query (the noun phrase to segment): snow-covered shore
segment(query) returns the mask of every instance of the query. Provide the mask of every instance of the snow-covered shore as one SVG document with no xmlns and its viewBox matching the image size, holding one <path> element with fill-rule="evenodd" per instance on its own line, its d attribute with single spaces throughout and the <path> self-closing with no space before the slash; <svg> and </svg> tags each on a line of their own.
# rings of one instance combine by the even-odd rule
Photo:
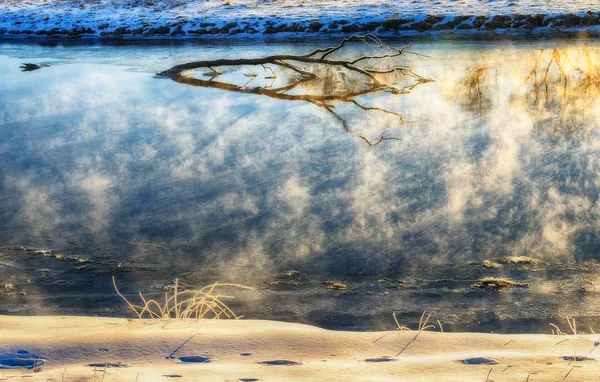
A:
<svg viewBox="0 0 600 382">
<path fill-rule="evenodd" d="M 171 320 L 167 321 L 90 317 L 22 317 L 0 316 L 0 375 L 3 380 L 27 378 L 31 381 L 166 381 L 175 378 L 179 381 L 407 381 L 554 381 L 565 380 L 572 381 L 597 380 L 597 335 L 509 335 L 466 333 L 444 333 L 428 331 L 352 332 L 330 331 L 304 325 L 271 321 L 241 320 Z"/>
<path fill-rule="evenodd" d="M 0 3 L 0 38 L 93 38 L 128 39 L 239 37 L 243 36 L 266 37 L 305 37 L 373 32 L 383 36 L 422 35 L 514 35 L 576 33 L 600 34 L 600 0 L 547 1 L 531 0 L 486 0 L 438 1 L 386 0 L 382 1 L 332 0 L 313 1 L 303 0 L 264 1 L 260 0 L 125 0 L 116 2 L 108 0 L 5 0 Z"/>
</svg>

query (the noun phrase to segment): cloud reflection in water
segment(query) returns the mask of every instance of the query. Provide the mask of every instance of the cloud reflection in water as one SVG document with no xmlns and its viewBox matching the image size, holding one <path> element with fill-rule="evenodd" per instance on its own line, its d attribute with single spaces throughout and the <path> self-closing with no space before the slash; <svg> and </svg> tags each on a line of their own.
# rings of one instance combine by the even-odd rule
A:
<svg viewBox="0 0 600 382">
<path fill-rule="evenodd" d="M 543 50 L 517 48 L 490 51 L 464 64 L 463 55 L 472 55 L 473 51 L 452 51 L 449 58 L 417 62 L 415 70 L 437 78 L 437 83 L 415 88 L 412 94 L 392 96 L 387 93 L 363 98 L 361 102 L 401 112 L 407 122 L 395 125 L 387 115 L 349 111 L 354 128 L 372 137 L 386 130 L 403 139 L 371 147 L 343 130 L 330 114 L 314 105 L 183 85 L 112 66 L 96 65 L 60 65 L 21 75 L 13 59 L 2 59 L 3 77 L 19 76 L 19 81 L 8 81 L 0 95 L 0 152 L 4 159 L 0 174 L 2 243 L 41 246 L 50 238 L 58 248 L 69 238 L 111 251 L 136 252 L 134 242 L 157 243 L 171 248 L 160 261 L 184 269 L 211 266 L 233 278 L 258 278 L 290 267 L 332 275 L 391 274 L 421 263 L 446 264 L 506 255 L 523 255 L 555 261 L 598 259 L 598 230 L 599 140 L 596 121 L 600 118 L 598 52 L 595 48 Z"/>
</svg>

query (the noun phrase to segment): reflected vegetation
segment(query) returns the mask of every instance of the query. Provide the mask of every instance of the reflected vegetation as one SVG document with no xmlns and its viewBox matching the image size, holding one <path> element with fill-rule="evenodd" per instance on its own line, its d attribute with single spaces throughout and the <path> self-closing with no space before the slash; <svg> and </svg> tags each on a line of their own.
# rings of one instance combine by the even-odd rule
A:
<svg viewBox="0 0 600 382">
<path fill-rule="evenodd" d="M 515 94 L 515 102 L 527 104 L 532 110 L 536 111 L 538 119 L 553 118 L 554 122 L 547 127 L 558 133 L 573 134 L 594 126 L 595 118 L 595 112 L 593 108 L 598 100 L 600 84 L 598 53 L 584 49 L 554 49 L 540 51 L 531 70 L 525 79 L 521 91 Z"/>
<path fill-rule="evenodd" d="M 431 58 L 413 57 L 407 65 L 437 82 L 415 86 L 410 78 L 402 78 L 407 94 L 362 93 L 350 84 L 355 78 L 329 73 L 323 80 L 291 82 L 287 73 L 277 72 L 275 81 L 261 66 L 226 70 L 215 78 L 198 73 L 171 82 L 120 67 L 69 62 L 22 74 L 19 60 L 1 56 L 0 127 L 0 247 L 0 285 L 11 283 L 11 289 L 0 293 L 3 313 L 64 313 L 79 309 L 96 314 L 114 314 L 121 304 L 105 295 L 112 291 L 110 275 L 115 275 L 124 294 L 146 289 L 161 293 L 178 276 L 184 288 L 225 280 L 259 287 L 260 293 L 244 295 L 230 307 L 248 317 L 284 319 L 334 327 L 372 329 L 389 326 L 391 310 L 404 322 L 417 318 L 425 305 L 448 330 L 547 331 L 547 324 L 567 315 L 596 318 L 599 299 L 600 221 L 600 164 L 598 46 L 562 46 L 498 45 L 481 51 L 479 46 L 442 44 L 425 48 Z M 519 288 L 476 287 L 483 280 L 508 280 Z M 249 71 L 261 74 L 247 85 Z"/>
<path fill-rule="evenodd" d="M 489 86 L 490 78 L 490 72 L 488 68 L 484 67 L 478 67 L 476 68 L 469 68 L 464 76 L 461 80 L 461 85 L 458 89 L 457 95 L 461 102 L 461 106 L 466 110 L 481 113 L 489 111 L 492 106 L 492 101 L 490 98 L 490 90 Z"/>
</svg>

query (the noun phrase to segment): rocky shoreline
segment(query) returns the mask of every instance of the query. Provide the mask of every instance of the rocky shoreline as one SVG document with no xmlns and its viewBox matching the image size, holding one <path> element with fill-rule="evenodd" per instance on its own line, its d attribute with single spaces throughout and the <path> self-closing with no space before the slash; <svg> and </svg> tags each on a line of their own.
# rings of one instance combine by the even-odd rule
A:
<svg viewBox="0 0 600 382">
<path fill-rule="evenodd" d="M 19 21 L 19 17 L 13 17 L 12 23 L 5 18 L 0 24 L 0 38 L 25 38 L 29 39 L 44 38 L 72 39 L 91 38 L 127 39 L 170 38 L 190 37 L 201 38 L 254 36 L 255 37 L 281 37 L 361 34 L 369 32 L 384 36 L 445 35 L 476 35 L 480 36 L 495 35 L 526 35 L 568 33 L 600 34 L 600 12 L 589 11 L 582 14 L 547 15 L 541 14 L 521 15 L 474 15 L 452 16 L 435 15 L 407 17 L 367 18 L 340 18 L 283 20 L 270 18 L 247 18 L 239 20 L 206 20 L 198 21 L 179 15 L 169 20 L 162 19 L 152 22 L 136 19 L 129 19 L 105 22 L 101 20 L 66 20 L 62 18 L 53 21 L 46 16 L 42 22 L 28 21 Z"/>
</svg>

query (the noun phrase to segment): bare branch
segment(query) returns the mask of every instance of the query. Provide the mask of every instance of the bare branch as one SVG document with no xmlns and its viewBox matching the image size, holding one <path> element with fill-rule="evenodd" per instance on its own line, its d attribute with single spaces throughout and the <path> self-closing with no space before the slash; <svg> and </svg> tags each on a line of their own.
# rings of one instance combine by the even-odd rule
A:
<svg viewBox="0 0 600 382">
<path fill-rule="evenodd" d="M 368 35 L 360 36 L 354 35 L 344 39 L 340 44 L 334 47 L 326 49 L 325 53 L 321 57 L 321 59 L 325 59 L 329 55 L 341 49 L 349 42 L 355 40 L 363 41 L 368 43 L 369 40 L 373 40 L 381 48 L 385 47 L 379 38 L 374 35 L 369 33 Z"/>
<path fill-rule="evenodd" d="M 194 61 L 174 66 L 157 74 L 167 76 L 179 83 L 242 93 L 250 93 L 283 100 L 292 100 L 309 102 L 326 110 L 343 125 L 344 130 L 360 138 L 370 145 L 375 146 L 386 140 L 399 140 L 399 138 L 386 137 L 384 132 L 374 139 L 370 139 L 353 131 L 344 117 L 335 111 L 335 103 L 349 103 L 365 111 L 378 111 L 398 117 L 398 122 L 405 123 L 404 118 L 400 113 L 375 106 L 366 107 L 354 99 L 360 96 L 384 91 L 394 94 L 409 94 L 416 86 L 433 80 L 421 76 L 396 60 L 405 53 L 409 53 L 424 57 L 424 55 L 408 50 L 412 46 L 396 47 L 388 46 L 373 34 L 348 36 L 337 45 L 325 48 L 319 48 L 305 55 L 281 54 L 252 58 L 219 59 Z M 350 42 L 361 42 L 374 50 L 372 54 L 348 59 L 333 58 L 333 54 L 338 52 Z M 248 71 L 243 74 L 251 79 L 242 85 L 214 79 L 220 74 L 226 71 L 222 67 L 244 68 Z M 257 86 L 249 86 L 257 77 L 257 73 L 248 66 L 262 66 L 265 72 L 264 78 L 273 81 Z M 212 78 L 204 80 L 188 75 L 182 75 L 184 71 L 192 70 L 207 67 Z M 405 84 L 408 78 L 417 81 L 411 84 Z M 272 87 L 276 81 L 283 84 L 276 88 Z M 305 69 L 301 64 L 310 64 L 310 70 Z M 278 66 L 283 71 L 275 73 Z M 257 79 L 255 83 L 260 84 L 261 80 Z M 393 78 L 388 74 L 396 74 Z M 404 85 L 397 82 L 404 81 Z"/>
<path fill-rule="evenodd" d="M 381 48 L 383 45 L 379 39 L 374 34 L 369 33 L 363 36 L 354 35 L 344 39 L 341 43 L 336 46 L 325 48 L 319 48 L 310 53 L 303 56 L 306 57 L 311 57 L 319 53 L 323 53 L 322 58 L 329 54 L 341 49 L 347 42 L 354 40 L 359 40 L 368 43 L 369 39 L 375 41 Z"/>
<path fill-rule="evenodd" d="M 316 75 L 298 66 L 288 63 L 284 61 L 274 61 L 274 64 L 287 68 L 296 72 L 302 75 L 302 76 L 315 77 Z"/>
<path fill-rule="evenodd" d="M 367 111 L 371 110 L 376 111 L 380 111 L 389 114 L 397 116 L 401 122 L 404 122 L 404 117 L 400 114 L 396 112 L 377 107 L 367 107 L 360 104 L 356 101 L 356 100 L 352 99 L 348 101 L 354 104 L 363 110 Z"/>
</svg>

